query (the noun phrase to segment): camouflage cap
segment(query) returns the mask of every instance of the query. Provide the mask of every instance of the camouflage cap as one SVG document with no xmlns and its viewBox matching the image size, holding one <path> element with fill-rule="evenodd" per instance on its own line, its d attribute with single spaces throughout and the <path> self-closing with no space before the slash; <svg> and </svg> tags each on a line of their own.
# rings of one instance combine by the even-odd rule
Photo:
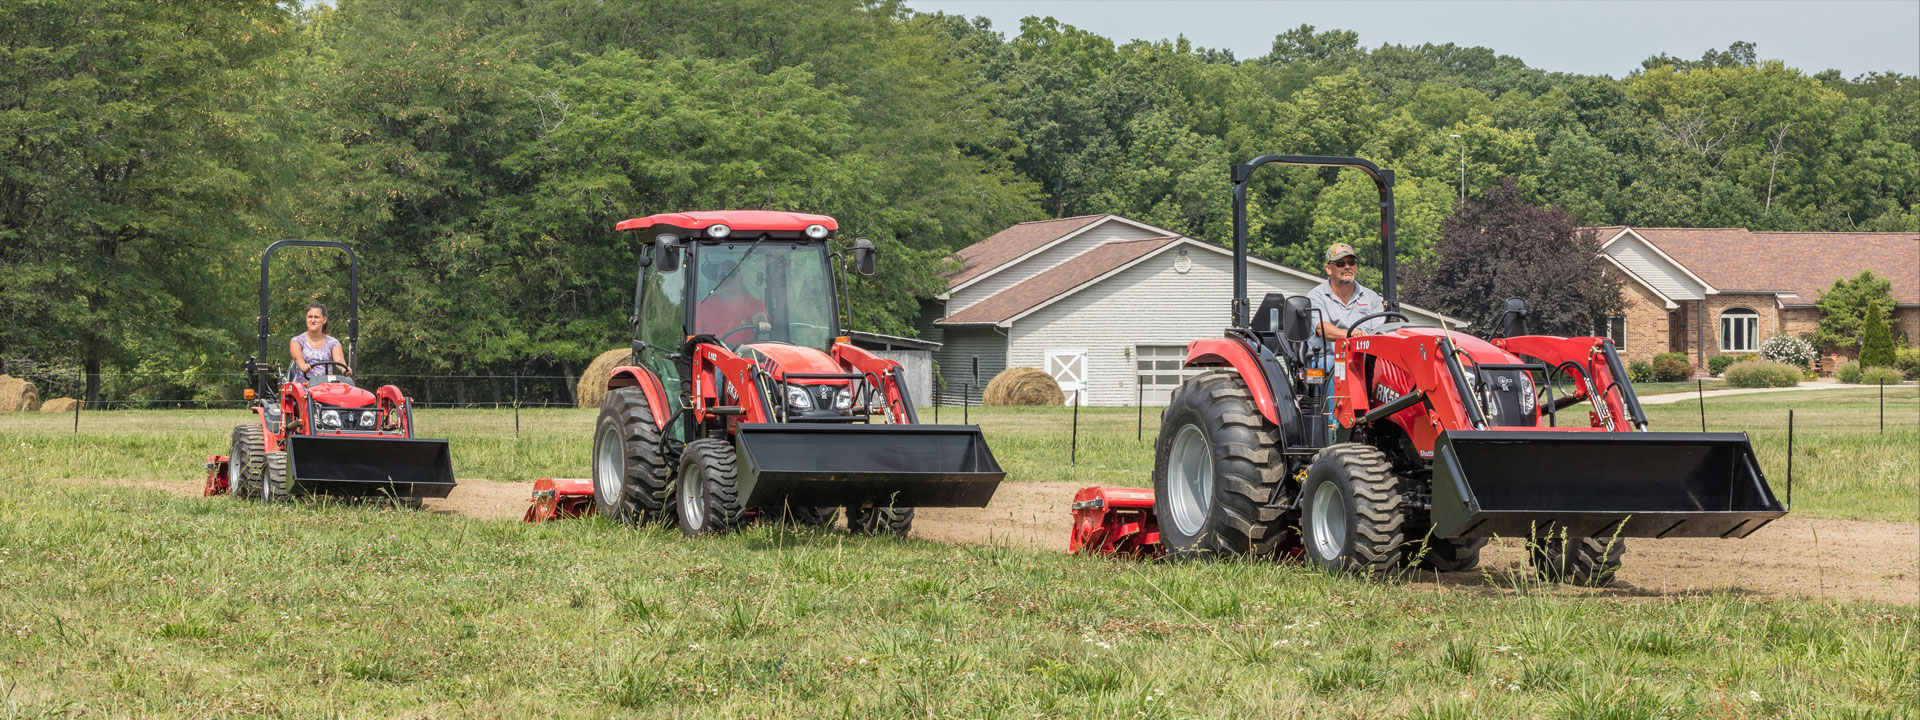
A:
<svg viewBox="0 0 1920 720">
<path fill-rule="evenodd" d="M 1334 243 L 1327 249 L 1325 260 L 1326 264 L 1331 264 L 1340 259 L 1346 257 L 1351 257 L 1356 255 L 1352 247 L 1346 243 Z"/>
</svg>

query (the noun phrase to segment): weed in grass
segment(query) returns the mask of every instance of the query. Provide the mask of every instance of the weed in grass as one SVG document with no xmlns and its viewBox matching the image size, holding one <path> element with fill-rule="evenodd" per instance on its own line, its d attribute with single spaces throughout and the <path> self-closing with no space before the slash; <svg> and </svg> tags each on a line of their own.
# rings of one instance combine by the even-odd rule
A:
<svg viewBox="0 0 1920 720">
<path fill-rule="evenodd" d="M 1308 686 L 1314 693 L 1323 695 L 1343 691 L 1365 690 L 1381 682 L 1381 671 L 1375 664 L 1350 660 L 1329 662 L 1311 662 L 1303 667 L 1300 674 Z"/>
<path fill-rule="evenodd" d="M 1425 705 L 1403 716 L 1403 720 L 1478 720 L 1486 715 L 1472 709 L 1466 704 L 1456 699 L 1450 699 Z"/>
<path fill-rule="evenodd" d="M 213 630 L 205 624 L 196 619 L 188 619 L 183 621 L 163 623 L 156 632 L 157 637 L 165 639 L 208 639 L 214 636 Z"/>
<path fill-rule="evenodd" d="M 1448 642 L 1442 649 L 1440 655 L 1440 665 L 1453 673 L 1461 675 L 1474 675 L 1481 667 L 1481 658 L 1479 649 L 1475 643 L 1464 639 L 1457 638 Z"/>
<path fill-rule="evenodd" d="M 1562 694 L 1552 716 L 1564 720 L 1652 720 L 1665 714 L 1660 700 L 1636 684 L 1628 683 L 1609 688 L 1591 684 L 1582 685 Z"/>
</svg>

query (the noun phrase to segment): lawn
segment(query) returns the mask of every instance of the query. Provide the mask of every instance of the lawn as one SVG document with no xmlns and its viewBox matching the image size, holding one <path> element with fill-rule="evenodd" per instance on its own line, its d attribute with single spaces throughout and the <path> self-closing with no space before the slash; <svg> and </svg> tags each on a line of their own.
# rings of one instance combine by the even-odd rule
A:
<svg viewBox="0 0 1920 720">
<path fill-rule="evenodd" d="M 1007 549 L 756 528 L 734 537 L 691 541 L 651 528 L 624 528 L 597 520 L 536 525 L 370 507 L 309 504 L 268 507 L 47 478 L 195 478 L 201 456 L 220 450 L 238 412 L 175 411 L 83 414 L 77 436 L 70 416 L 0 416 L 0 510 L 0 716 L 849 717 L 1892 718 L 1920 715 L 1920 615 L 1913 607 L 1697 593 L 1647 597 L 1627 590 L 1577 590 L 1494 573 L 1478 584 L 1371 583 L 1268 562 L 1144 565 Z M 1797 408 L 1796 515 L 1914 520 L 1920 393 L 1890 392 L 1888 434 L 1879 435 L 1872 391 L 1842 390 L 1707 399 L 1709 428 L 1752 430 L 1764 464 L 1780 485 L 1786 409 Z M 1144 484 L 1155 417 L 1150 409 L 1143 443 L 1131 408 L 1080 411 L 1080 467 L 1069 467 L 1071 410 L 973 410 L 1013 479 Z M 517 440 L 511 411 L 423 411 L 421 426 L 452 440 L 462 476 L 508 480 L 585 473 L 591 411 L 523 411 Z M 1653 407 L 1656 429 L 1698 429 L 1697 405 Z"/>
</svg>

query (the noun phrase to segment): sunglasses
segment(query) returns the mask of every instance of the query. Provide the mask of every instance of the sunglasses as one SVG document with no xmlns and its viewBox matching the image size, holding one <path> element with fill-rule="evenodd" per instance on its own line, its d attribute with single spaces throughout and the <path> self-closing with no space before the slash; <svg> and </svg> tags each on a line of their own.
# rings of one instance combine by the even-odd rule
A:
<svg viewBox="0 0 1920 720">
<path fill-rule="evenodd" d="M 1329 263 L 1331 266 L 1338 267 L 1352 267 L 1357 266 L 1357 259 L 1350 257 Z"/>
</svg>

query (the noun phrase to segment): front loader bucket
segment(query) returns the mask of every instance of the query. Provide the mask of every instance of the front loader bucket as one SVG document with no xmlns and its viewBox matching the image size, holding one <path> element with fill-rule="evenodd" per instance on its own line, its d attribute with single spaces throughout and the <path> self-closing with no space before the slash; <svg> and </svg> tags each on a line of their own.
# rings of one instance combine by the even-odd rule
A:
<svg viewBox="0 0 1920 720">
<path fill-rule="evenodd" d="M 1503 431 L 1446 431 L 1436 444 L 1433 480 L 1432 515 L 1435 537 L 1529 537 L 1529 532 L 1566 532 L 1569 537 L 1745 537 L 1786 511 L 1766 482 L 1745 433 L 1699 433 Z"/>
<path fill-rule="evenodd" d="M 295 492 L 340 495 L 445 498 L 455 485 L 447 441 L 440 439 L 350 436 L 292 436 L 287 441 L 290 481 Z"/>
<path fill-rule="evenodd" d="M 766 423 L 738 425 L 737 437 L 739 490 L 745 506 L 764 507 L 788 504 L 806 507 L 860 506 L 897 507 L 985 507 L 1005 474 L 992 455 L 978 426 L 967 425 Z"/>
</svg>

